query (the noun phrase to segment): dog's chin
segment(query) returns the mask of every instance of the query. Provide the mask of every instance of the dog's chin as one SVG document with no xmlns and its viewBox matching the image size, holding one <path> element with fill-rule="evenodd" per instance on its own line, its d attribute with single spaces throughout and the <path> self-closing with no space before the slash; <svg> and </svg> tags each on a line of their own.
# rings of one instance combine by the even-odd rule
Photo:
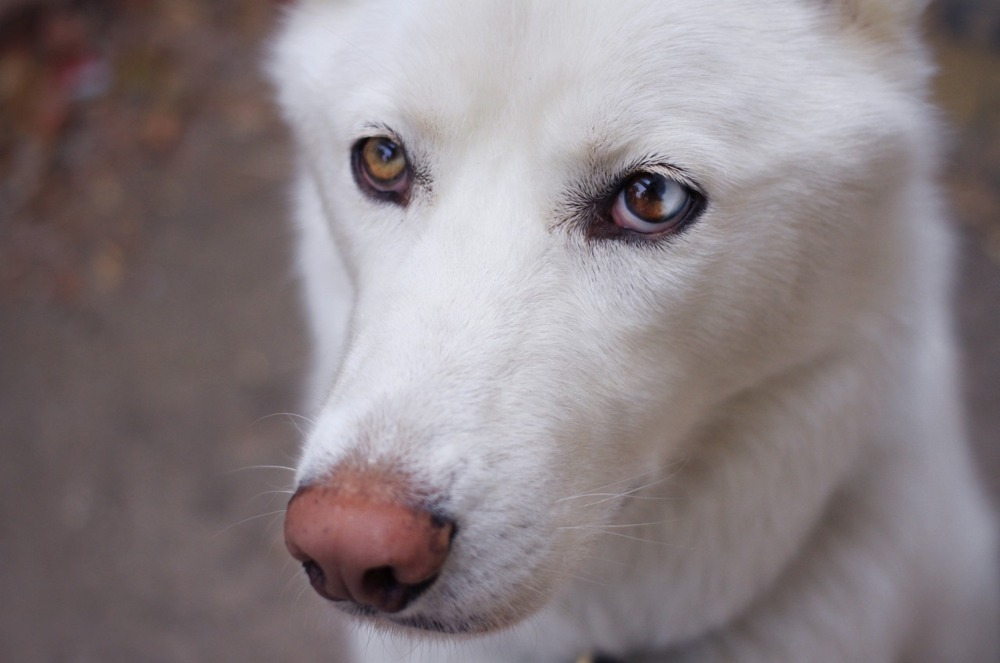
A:
<svg viewBox="0 0 1000 663">
<path fill-rule="evenodd" d="M 370 606 L 337 603 L 335 607 L 351 616 L 389 633 L 405 633 L 409 635 L 452 635 L 484 635 L 505 630 L 513 626 L 527 616 L 523 614 L 515 614 L 514 610 L 503 611 L 493 614 L 479 614 L 463 615 L 458 618 L 445 618 L 419 613 L 404 616 L 384 613 Z"/>
</svg>

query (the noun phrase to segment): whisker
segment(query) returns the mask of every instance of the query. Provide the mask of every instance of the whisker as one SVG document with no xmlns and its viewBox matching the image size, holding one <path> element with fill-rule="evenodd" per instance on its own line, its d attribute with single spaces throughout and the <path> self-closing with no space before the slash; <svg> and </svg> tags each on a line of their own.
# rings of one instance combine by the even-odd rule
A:
<svg viewBox="0 0 1000 663">
<path fill-rule="evenodd" d="M 283 527 L 284 519 L 280 518 L 275 518 L 265 527 L 265 532 L 269 534 L 273 532 L 276 527 Z"/>
<path fill-rule="evenodd" d="M 249 466 L 232 469 L 223 473 L 223 476 L 250 471 L 261 470 L 280 470 L 294 473 L 296 470 L 292 467 L 280 465 L 252 465 L 254 466 Z"/>
<path fill-rule="evenodd" d="M 583 575 L 553 569 L 549 569 L 549 572 L 555 575 L 566 577 L 578 580 L 601 587 L 610 587 L 609 583 L 604 582 L 595 578 Z"/>
<path fill-rule="evenodd" d="M 310 587 L 307 583 L 303 583 L 303 587 L 300 587 L 299 591 L 294 600 L 294 603 L 299 604 L 302 600 L 302 599 L 307 593 Z"/>
<path fill-rule="evenodd" d="M 251 428 L 255 427 L 268 420 L 277 417 L 282 417 L 287 419 L 295 428 L 300 437 L 307 437 L 307 432 L 303 426 L 303 422 L 308 427 L 315 427 L 316 423 L 314 419 L 300 414 L 289 412 L 279 412 L 263 416 L 254 421 L 250 426 Z"/>
<path fill-rule="evenodd" d="M 664 524 L 673 521 L 669 520 L 661 520 L 657 521 L 653 521 L 640 523 L 615 524 L 599 525 L 588 525 L 562 526 L 557 529 L 571 530 L 578 529 L 590 529 L 604 531 L 610 529 L 616 529 L 649 526 Z"/>
<path fill-rule="evenodd" d="M 289 566 L 292 558 L 288 558 L 281 572 L 284 575 L 288 575 L 281 593 L 282 599 L 289 597 L 294 583 L 302 583 L 302 576 L 301 569 L 298 565 L 289 573 Z M 302 595 L 302 588 L 300 584 L 299 589 L 299 595 L 293 600 L 296 604 Z"/>
<path fill-rule="evenodd" d="M 252 502 L 266 496 L 280 495 L 285 496 L 290 496 L 294 494 L 294 491 L 285 489 L 275 489 L 273 490 L 269 490 L 263 491 L 253 496 L 249 501 Z"/>
<path fill-rule="evenodd" d="M 611 488 L 620 484 L 629 483 L 643 477 L 659 471 L 654 469 L 643 472 L 636 475 L 596 487 L 585 493 L 562 498 L 556 501 L 556 503 L 572 499 L 577 499 L 583 497 L 597 495 L 610 494 L 608 493 L 600 493 L 596 491 L 606 491 Z"/>
<path fill-rule="evenodd" d="M 624 533 L 613 531 L 602 531 L 601 533 L 608 536 L 614 536 L 638 542 L 672 548 L 678 549 L 681 548 L 677 544 L 630 535 Z"/>
<path fill-rule="evenodd" d="M 677 471 L 670 472 L 656 479 L 632 488 L 623 492 L 614 492 L 607 489 L 624 483 L 628 483 L 653 474 L 658 474 L 663 468 L 657 468 L 617 481 L 587 492 L 558 499 L 556 503 L 589 497 L 595 497 L 604 498 L 585 504 L 584 508 L 601 504 L 611 500 L 626 498 L 637 500 L 641 499 L 650 500 L 662 500 L 667 498 L 655 496 L 641 496 L 636 493 L 669 480 L 675 476 Z"/>
<path fill-rule="evenodd" d="M 526 584 L 521 587 L 526 590 L 530 591 L 544 598 L 549 599 L 549 595 L 545 592 L 532 584 Z M 557 573 L 554 569 L 549 569 L 550 572 Z"/>
<path fill-rule="evenodd" d="M 635 493 L 663 483 L 669 480 L 673 475 L 669 475 L 648 483 L 636 487 L 626 492 L 588 503 L 584 507 L 594 506 L 618 498 L 632 497 Z"/>
<path fill-rule="evenodd" d="M 635 495 L 631 494 L 631 490 L 627 492 L 613 493 L 591 493 L 583 494 L 571 497 L 563 498 L 559 501 L 588 497 L 604 497 L 611 498 L 628 497 L 634 500 L 641 500 L 664 501 L 670 499 L 666 497 Z M 601 503 L 606 500 L 602 500 L 591 504 L 596 504 Z"/>
<path fill-rule="evenodd" d="M 274 516 L 285 513 L 285 508 L 271 512 L 257 515 L 246 518 L 230 525 L 217 532 L 214 536 L 218 536 L 236 527 L 261 518 Z"/>
<path fill-rule="evenodd" d="M 296 420 L 300 420 L 310 425 L 315 425 L 315 420 L 311 418 L 301 414 L 289 412 L 278 412 L 262 416 L 254 421 L 252 425 L 256 425 L 271 418 L 280 417 L 286 417 L 294 422 Z"/>
</svg>

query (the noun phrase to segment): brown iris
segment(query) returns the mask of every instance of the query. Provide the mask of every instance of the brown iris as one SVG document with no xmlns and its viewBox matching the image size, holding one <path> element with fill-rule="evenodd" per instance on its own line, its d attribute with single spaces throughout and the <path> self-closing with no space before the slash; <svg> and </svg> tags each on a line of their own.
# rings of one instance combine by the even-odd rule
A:
<svg viewBox="0 0 1000 663">
<path fill-rule="evenodd" d="M 631 181 L 625 190 L 625 201 L 628 208 L 631 212 L 644 221 L 651 223 L 661 222 L 675 210 L 667 208 L 676 201 L 667 201 L 666 193 L 668 180 L 664 177 L 646 174 L 638 176 Z"/>
<path fill-rule="evenodd" d="M 354 147 L 352 159 L 355 178 L 360 188 L 371 197 L 402 205 L 408 202 L 412 173 L 404 148 L 389 137 L 377 136 L 360 140 Z"/>
<path fill-rule="evenodd" d="M 641 172 L 626 180 L 612 207 L 611 214 L 616 225 L 644 234 L 660 233 L 676 229 L 685 223 L 696 209 L 698 197 L 687 187 L 673 178 L 654 172 Z"/>
</svg>

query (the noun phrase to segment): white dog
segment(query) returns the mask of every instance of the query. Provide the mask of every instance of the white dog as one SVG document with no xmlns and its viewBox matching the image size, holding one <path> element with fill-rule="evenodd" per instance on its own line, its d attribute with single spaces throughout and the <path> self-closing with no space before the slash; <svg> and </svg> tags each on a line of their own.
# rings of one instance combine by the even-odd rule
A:
<svg viewBox="0 0 1000 663">
<path fill-rule="evenodd" d="M 293 2 L 275 44 L 271 69 L 302 155 L 297 194 L 303 274 L 317 350 L 314 390 L 318 414 L 303 450 L 285 538 L 319 593 L 356 618 L 359 661 L 567 662 L 583 655 L 693 662 L 970 663 L 994 660 L 996 536 L 964 443 L 947 301 L 949 241 L 932 177 L 936 166 L 935 116 L 925 102 L 931 67 L 917 37 L 923 0 L 361 0 Z"/>
</svg>

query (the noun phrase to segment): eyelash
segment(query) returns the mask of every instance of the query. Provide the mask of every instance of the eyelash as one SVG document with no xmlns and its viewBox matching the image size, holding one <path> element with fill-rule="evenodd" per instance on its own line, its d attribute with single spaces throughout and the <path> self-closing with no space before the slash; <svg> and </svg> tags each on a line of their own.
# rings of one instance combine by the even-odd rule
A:
<svg viewBox="0 0 1000 663">
<path fill-rule="evenodd" d="M 643 245 L 655 244 L 669 239 L 690 227 L 704 214 L 708 206 L 708 198 L 701 187 L 696 184 L 680 169 L 649 158 L 636 160 L 613 172 L 601 173 L 598 179 L 585 189 L 580 189 L 573 193 L 566 207 L 565 221 L 573 220 L 573 225 L 581 229 L 588 241 L 614 240 Z M 635 177 L 642 173 L 659 174 L 675 181 L 685 188 L 693 199 L 685 218 L 674 228 L 662 233 L 643 233 L 618 226 L 613 219 L 611 211 L 624 187 Z"/>
</svg>

